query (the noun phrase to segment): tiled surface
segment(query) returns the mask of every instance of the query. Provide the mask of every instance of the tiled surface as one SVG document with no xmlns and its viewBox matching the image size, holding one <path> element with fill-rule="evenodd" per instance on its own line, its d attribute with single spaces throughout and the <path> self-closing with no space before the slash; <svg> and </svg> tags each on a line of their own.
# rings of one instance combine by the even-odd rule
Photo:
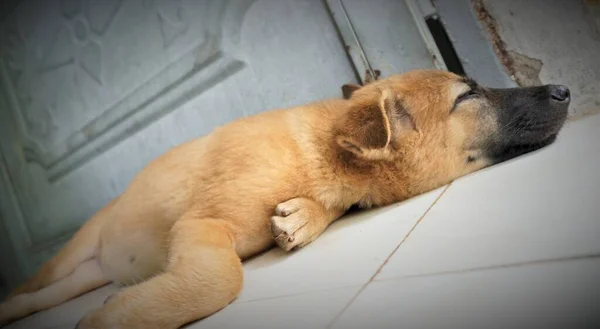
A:
<svg viewBox="0 0 600 329">
<path fill-rule="evenodd" d="M 359 287 L 347 287 L 279 298 L 237 303 L 233 304 L 214 315 L 191 325 L 185 329 L 226 329 L 233 328 L 256 329 L 279 328 L 294 329 L 325 328 L 345 306 L 358 291 Z"/>
<path fill-rule="evenodd" d="M 378 278 L 387 278 L 479 268 L 498 265 L 600 253 L 600 125 L 600 114 L 569 123 L 555 144 L 540 151 L 491 168 L 454 182 L 385 267 Z"/>
<path fill-rule="evenodd" d="M 542 328 L 546 329 L 587 328 L 597 328 L 600 323 L 600 284 L 597 280 L 600 276 L 600 259 L 586 259 L 475 272 L 397 280 L 378 281 L 369 285 L 334 325 L 334 329 L 392 328 L 455 329 L 501 329 Z"/>
<path fill-rule="evenodd" d="M 238 301 L 245 301 L 293 294 L 304 292 L 363 284 L 373 275 L 393 250 L 436 199 L 443 189 L 439 189 L 411 200 L 388 207 L 351 215 L 335 223 L 318 239 L 304 248 L 290 254 L 276 249 L 245 263 L 245 287 Z"/>
</svg>

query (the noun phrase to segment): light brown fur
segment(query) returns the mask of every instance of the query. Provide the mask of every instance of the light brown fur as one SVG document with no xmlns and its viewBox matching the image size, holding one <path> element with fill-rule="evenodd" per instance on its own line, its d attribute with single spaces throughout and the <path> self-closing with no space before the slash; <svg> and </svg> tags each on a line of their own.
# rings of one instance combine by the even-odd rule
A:
<svg viewBox="0 0 600 329">
<path fill-rule="evenodd" d="M 53 306 L 111 281 L 126 287 L 101 308 L 88 314 L 79 324 L 77 328 L 177 328 L 189 322 L 211 315 L 233 301 L 242 288 L 243 275 L 241 261 L 276 244 L 287 250 L 304 245 L 312 241 L 354 204 L 364 207 L 380 206 L 403 200 L 446 184 L 454 179 L 490 164 L 475 146 L 481 136 L 489 136 L 498 130 L 495 117 L 476 112 L 485 100 L 468 102 L 460 112 L 450 115 L 450 110 L 459 94 L 468 89 L 462 78 L 443 71 L 415 71 L 376 81 L 355 91 L 349 100 L 333 99 L 284 110 L 274 110 L 237 120 L 217 129 L 211 134 L 176 147 L 154 161 L 137 175 L 126 191 L 94 216 L 56 256 L 0 306 L 0 322 L 7 322 Z M 79 276 L 70 285 L 64 279 L 74 275 Z M 477 161 L 464 161 L 470 155 L 477 156 Z M 46 299 L 43 305 L 35 301 L 40 298 Z"/>
</svg>

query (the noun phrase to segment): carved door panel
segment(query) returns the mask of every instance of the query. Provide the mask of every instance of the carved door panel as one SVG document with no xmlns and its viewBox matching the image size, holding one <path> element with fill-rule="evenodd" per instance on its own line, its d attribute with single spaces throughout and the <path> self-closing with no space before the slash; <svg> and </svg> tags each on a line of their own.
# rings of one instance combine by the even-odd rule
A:
<svg viewBox="0 0 600 329">
<path fill-rule="evenodd" d="M 327 97 L 339 97 L 341 84 L 354 81 L 375 63 L 387 74 L 418 67 L 432 67 L 431 52 L 406 3 L 400 1 L 376 0 L 368 2 L 381 9 L 365 14 L 365 1 L 267 0 L 47 0 L 43 1 L 22 1 L 3 17 L 1 30 L 0 71 L 0 229 L 3 236 L 2 274 L 11 285 L 33 270 L 53 253 L 89 216 L 124 189 L 135 174 L 148 162 L 176 144 L 207 133 L 213 128 L 236 118 L 272 108 L 289 106 Z M 349 57 L 344 44 L 351 49 Z"/>
</svg>

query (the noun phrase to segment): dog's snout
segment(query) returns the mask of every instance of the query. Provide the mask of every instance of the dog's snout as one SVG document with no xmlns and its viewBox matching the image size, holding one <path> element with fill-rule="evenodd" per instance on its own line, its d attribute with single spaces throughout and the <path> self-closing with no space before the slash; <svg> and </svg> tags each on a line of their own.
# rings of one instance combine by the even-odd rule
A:
<svg viewBox="0 0 600 329">
<path fill-rule="evenodd" d="M 550 95 L 552 99 L 561 102 L 568 101 L 570 97 L 570 92 L 569 88 L 563 85 L 551 85 L 549 86 L 550 90 Z"/>
</svg>

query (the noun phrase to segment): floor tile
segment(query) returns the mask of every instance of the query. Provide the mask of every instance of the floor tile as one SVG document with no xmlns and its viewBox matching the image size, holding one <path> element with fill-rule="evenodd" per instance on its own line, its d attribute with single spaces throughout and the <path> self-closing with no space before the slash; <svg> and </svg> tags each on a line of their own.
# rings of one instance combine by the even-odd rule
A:
<svg viewBox="0 0 600 329">
<path fill-rule="evenodd" d="M 232 304 L 226 308 L 212 316 L 186 327 L 188 329 L 231 329 L 235 328 L 254 329 L 278 328 L 295 329 L 324 329 L 334 318 L 350 301 L 357 292 L 360 287 L 353 287 L 316 292 L 285 297 Z"/>
<path fill-rule="evenodd" d="M 379 279 L 459 270 L 548 259 L 600 253 L 600 125 L 600 115 L 594 115 L 568 124 L 556 143 L 542 150 L 484 170 L 458 180 L 453 183 L 379 274 Z"/>
<path fill-rule="evenodd" d="M 472 272 L 448 275 L 429 276 L 407 279 L 396 279 L 373 282 L 362 292 L 335 323 L 333 329 L 393 328 L 422 329 L 507 329 L 519 329 L 542 328 L 546 329 L 585 328 L 598 328 L 600 324 L 600 285 L 598 281 L 600 274 L 600 259 L 596 258 Z"/>
<path fill-rule="evenodd" d="M 387 207 L 354 214 L 335 222 L 323 235 L 303 249 L 287 254 L 279 249 L 275 249 L 261 256 L 249 261 L 245 264 L 245 286 L 238 301 L 244 301 L 292 294 L 361 284 L 366 283 L 418 220 L 434 202 L 443 189 L 438 189 L 404 202 Z"/>
</svg>

